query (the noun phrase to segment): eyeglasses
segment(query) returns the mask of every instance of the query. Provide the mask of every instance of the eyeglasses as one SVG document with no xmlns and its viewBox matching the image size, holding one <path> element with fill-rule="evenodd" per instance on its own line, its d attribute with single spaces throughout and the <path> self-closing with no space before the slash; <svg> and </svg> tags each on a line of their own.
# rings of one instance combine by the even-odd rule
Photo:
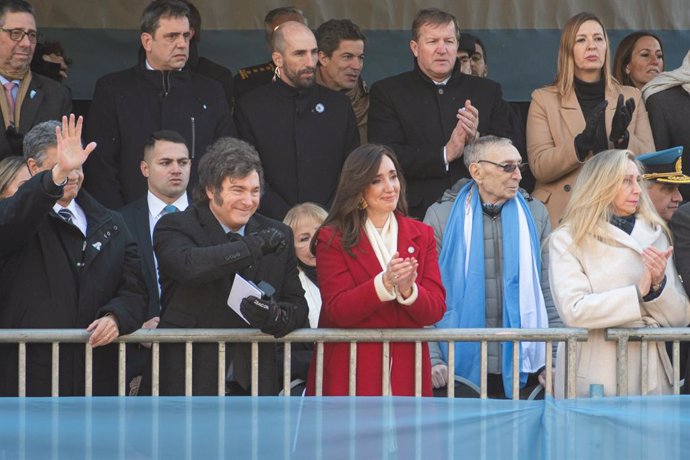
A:
<svg viewBox="0 0 690 460">
<path fill-rule="evenodd" d="M 483 163 L 481 162 L 489 163 L 500 168 L 507 173 L 511 173 L 518 169 L 522 172 L 526 167 L 526 163 L 518 163 L 520 164 L 513 163 L 503 164 L 497 163 L 487 160 L 478 160 L 477 163 Z"/>
<path fill-rule="evenodd" d="M 12 41 L 19 42 L 23 40 L 24 36 L 27 36 L 31 44 L 35 44 L 39 38 L 39 34 L 35 31 L 26 31 L 22 29 L 14 28 L 16 29 L 10 29 L 0 28 L 0 30 L 8 34 Z"/>
</svg>

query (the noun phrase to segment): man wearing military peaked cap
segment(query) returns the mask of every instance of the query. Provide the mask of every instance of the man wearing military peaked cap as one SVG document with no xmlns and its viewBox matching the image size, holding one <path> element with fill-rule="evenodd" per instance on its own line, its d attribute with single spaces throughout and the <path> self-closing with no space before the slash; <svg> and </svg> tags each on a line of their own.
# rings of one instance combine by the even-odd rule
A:
<svg viewBox="0 0 690 460">
<path fill-rule="evenodd" d="M 690 177 L 683 174 L 682 169 L 682 157 L 683 147 L 674 147 L 672 148 L 650 153 L 639 156 L 638 160 L 643 164 L 645 171 L 643 177 L 646 182 L 648 194 L 660 216 L 668 223 L 682 202 L 682 198 L 678 185 L 690 183 Z"/>
</svg>

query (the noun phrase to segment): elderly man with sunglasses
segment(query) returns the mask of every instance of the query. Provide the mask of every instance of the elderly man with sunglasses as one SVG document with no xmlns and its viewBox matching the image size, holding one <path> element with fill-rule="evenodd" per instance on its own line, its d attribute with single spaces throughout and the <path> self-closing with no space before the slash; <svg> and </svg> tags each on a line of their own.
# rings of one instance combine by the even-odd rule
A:
<svg viewBox="0 0 690 460">
<path fill-rule="evenodd" d="M 464 160 L 472 179 L 460 179 L 440 200 L 428 209 L 424 221 L 434 228 L 443 283 L 447 292 L 447 312 L 436 327 L 451 328 L 542 328 L 563 326 L 551 297 L 548 276 L 548 249 L 542 243 L 551 231 L 549 217 L 544 205 L 519 188 L 523 164 L 520 154 L 509 139 L 486 135 L 474 142 L 464 153 Z M 445 387 L 450 379 L 466 383 L 456 383 L 456 396 L 479 395 L 471 390 L 480 383 L 480 343 L 459 343 L 455 345 L 455 370 L 450 374 L 447 365 L 448 348 L 446 343 L 430 344 L 432 363 L 432 380 L 436 390 Z M 488 343 L 488 396 L 512 398 L 512 343 Z M 545 365 L 545 343 L 523 343 L 520 354 L 520 392 L 523 399 L 531 393 L 543 379 L 542 371 Z"/>
<path fill-rule="evenodd" d="M 22 155 L 22 136 L 36 125 L 46 120 L 57 119 L 71 112 L 71 98 L 67 89 L 57 82 L 30 71 L 30 65 L 38 38 L 34 10 L 31 4 L 23 0 L 0 0 L 0 81 L 4 90 L 0 98 L 0 114 L 3 124 L 0 130 L 0 159 L 13 155 Z"/>
</svg>

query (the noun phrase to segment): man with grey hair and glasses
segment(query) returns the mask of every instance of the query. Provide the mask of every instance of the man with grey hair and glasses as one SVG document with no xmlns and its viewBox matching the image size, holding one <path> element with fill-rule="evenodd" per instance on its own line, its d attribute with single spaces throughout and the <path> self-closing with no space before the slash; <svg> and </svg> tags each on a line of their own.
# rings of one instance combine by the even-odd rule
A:
<svg viewBox="0 0 690 460">
<path fill-rule="evenodd" d="M 429 208 L 424 221 L 434 228 L 443 283 L 446 289 L 447 312 L 436 328 L 532 328 L 561 327 L 562 323 L 554 306 L 549 287 L 547 246 L 542 244 L 551 231 L 549 217 L 544 205 L 519 188 L 523 164 L 520 154 L 509 139 L 485 135 L 466 148 L 463 159 L 472 179 L 462 179 L 446 192 L 440 201 Z M 457 379 L 467 385 L 459 384 L 457 395 L 468 395 L 467 386 L 476 388 L 480 380 L 480 356 L 478 343 L 456 343 L 455 370 L 447 369 L 448 347 L 444 342 L 430 344 L 433 386 L 438 389 Z M 512 398 L 512 344 L 495 342 L 488 345 L 488 396 Z M 543 343 L 522 343 L 520 354 L 520 379 L 521 397 L 526 397 L 538 386 L 545 361 L 545 347 Z"/>
<path fill-rule="evenodd" d="M 30 67 L 38 38 L 34 9 L 31 4 L 23 0 L 0 0 L 0 82 L 3 86 L 4 91 L 0 98 L 0 115 L 4 124 L 0 130 L 0 159 L 10 155 L 22 155 L 22 136 L 38 123 L 68 114 L 71 110 L 71 98 L 68 90 L 61 84 L 41 75 L 31 72 Z"/>
<path fill-rule="evenodd" d="M 120 335 L 129 333 L 139 328 L 143 321 L 147 298 L 137 246 L 120 215 L 105 208 L 80 188 L 83 180 L 82 165 L 95 148 L 95 143 L 82 148 L 81 141 L 82 118 L 76 119 L 72 115 L 61 122 L 49 121 L 36 125 L 24 138 L 24 154 L 32 177 L 11 197 L 0 201 L 0 289 L 2 295 L 0 314 L 0 329 L 66 329 L 81 328 L 90 333 L 89 343 L 93 348 L 93 395 L 117 395 L 117 347 L 109 344 Z M 58 394 L 65 396 L 76 396 L 85 394 L 85 354 L 83 344 L 60 344 Z M 26 396 L 51 396 L 51 344 L 28 344 L 26 356 Z M 18 357 L 16 344 L 0 345 L 0 396 L 18 396 Z"/>
</svg>

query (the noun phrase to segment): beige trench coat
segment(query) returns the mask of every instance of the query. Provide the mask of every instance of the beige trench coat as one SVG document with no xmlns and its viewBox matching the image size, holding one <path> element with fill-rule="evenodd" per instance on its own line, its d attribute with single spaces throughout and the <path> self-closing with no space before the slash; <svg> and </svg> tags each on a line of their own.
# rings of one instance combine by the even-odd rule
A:
<svg viewBox="0 0 690 460">
<path fill-rule="evenodd" d="M 573 139 L 584 130 L 586 122 L 574 91 L 561 100 L 555 87 L 549 86 L 534 91 L 528 115 L 526 137 L 529 166 L 536 180 L 535 191 L 531 194 L 544 203 L 548 210 L 553 228 L 557 227 L 570 197 L 570 193 L 583 163 L 577 157 Z M 639 91 L 635 88 L 616 84 L 613 91 L 606 91 L 607 106 L 605 116 L 607 137 L 610 133 L 618 96 L 622 92 L 626 100 L 631 97 L 635 100 L 636 108 L 628 129 L 629 135 L 628 149 L 638 155 L 655 151 L 653 138 L 646 110 Z M 613 144 L 609 141 L 609 147 L 613 149 Z"/>
<path fill-rule="evenodd" d="M 644 248 L 652 245 L 663 250 L 668 248 L 668 240 L 660 228 L 654 229 L 646 222 L 638 218 L 631 236 L 611 224 L 610 233 L 614 240 L 613 244 L 593 242 L 581 253 L 571 247 L 572 238 L 566 226 L 552 233 L 549 243 L 550 256 L 549 273 L 553 299 L 566 327 L 580 327 L 589 329 L 589 341 L 577 343 L 576 362 L 576 391 L 578 397 L 589 396 L 590 384 L 603 384 L 606 397 L 616 395 L 616 342 L 605 341 L 605 329 L 611 327 L 685 327 L 690 321 L 690 304 L 671 259 L 666 268 L 666 284 L 660 296 L 649 302 L 639 301 L 636 286 L 643 272 L 641 254 Z M 656 345 L 650 343 L 648 350 L 648 382 L 649 394 L 666 394 L 671 392 L 672 386 L 671 364 L 663 343 Z M 641 393 L 640 343 L 630 342 L 628 358 L 628 395 L 637 395 Z M 559 344 L 556 374 L 556 397 L 562 397 L 564 393 L 565 369 L 565 344 Z"/>
</svg>

